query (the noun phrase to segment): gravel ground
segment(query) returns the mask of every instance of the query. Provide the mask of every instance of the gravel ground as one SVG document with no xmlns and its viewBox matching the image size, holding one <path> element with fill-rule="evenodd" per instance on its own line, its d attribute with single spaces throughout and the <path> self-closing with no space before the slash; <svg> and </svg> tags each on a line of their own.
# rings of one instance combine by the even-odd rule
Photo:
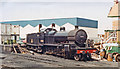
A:
<svg viewBox="0 0 120 69">
<path fill-rule="evenodd" d="M 2 60 L 2 66 L 13 67 L 118 67 L 118 63 L 116 62 L 102 61 L 85 61 L 87 62 L 81 61 L 77 61 L 70 59 L 65 59 L 60 57 L 56 57 L 51 55 L 35 54 L 36 55 L 26 54 L 5 54 L 4 56 L 7 58 L 0 59 L 1 62 Z"/>
</svg>

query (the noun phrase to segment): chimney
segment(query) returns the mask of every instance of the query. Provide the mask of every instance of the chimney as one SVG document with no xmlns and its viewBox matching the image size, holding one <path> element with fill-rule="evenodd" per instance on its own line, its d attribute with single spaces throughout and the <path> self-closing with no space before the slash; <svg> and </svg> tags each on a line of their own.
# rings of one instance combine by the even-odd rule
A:
<svg viewBox="0 0 120 69">
<path fill-rule="evenodd" d="M 60 31 L 65 31 L 65 27 L 60 27 Z"/>
<path fill-rule="evenodd" d="M 52 23 L 52 28 L 56 26 L 54 25 L 56 24 Z"/>
<path fill-rule="evenodd" d="M 75 26 L 75 29 L 78 29 L 78 26 Z"/>
<path fill-rule="evenodd" d="M 40 33 L 40 28 L 42 28 L 42 24 L 39 24 L 39 31 Z"/>
</svg>

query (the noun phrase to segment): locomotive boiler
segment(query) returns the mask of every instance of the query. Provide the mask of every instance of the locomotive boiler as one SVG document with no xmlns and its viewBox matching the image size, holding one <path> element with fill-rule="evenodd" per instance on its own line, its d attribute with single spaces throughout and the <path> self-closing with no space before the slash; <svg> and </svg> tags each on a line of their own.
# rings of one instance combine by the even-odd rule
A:
<svg viewBox="0 0 120 69">
<path fill-rule="evenodd" d="M 27 49 L 35 51 L 40 53 L 49 54 L 60 56 L 66 58 L 74 58 L 76 60 L 90 60 L 91 58 L 91 53 L 97 52 L 96 51 L 96 49 L 94 48 L 90 48 L 86 43 L 87 37 L 87 33 L 82 29 L 78 29 L 78 26 L 75 26 L 75 29 L 70 31 L 71 32 L 67 32 L 65 31 L 65 27 L 61 27 L 59 32 L 58 30 L 57 32 L 57 30 L 52 28 L 48 28 L 39 32 L 40 33 L 36 33 L 28 34 L 27 37 Z"/>
</svg>

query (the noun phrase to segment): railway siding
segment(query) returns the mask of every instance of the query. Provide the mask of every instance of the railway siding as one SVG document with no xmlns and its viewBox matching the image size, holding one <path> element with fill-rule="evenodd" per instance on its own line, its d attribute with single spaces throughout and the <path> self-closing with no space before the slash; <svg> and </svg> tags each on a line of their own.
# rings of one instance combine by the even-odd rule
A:
<svg viewBox="0 0 120 69">
<path fill-rule="evenodd" d="M 3 58 L 2 64 L 3 66 L 18 67 L 118 67 L 118 63 L 116 62 L 101 61 L 86 61 L 88 62 L 81 61 L 77 61 L 70 59 L 66 59 L 62 58 L 49 55 L 42 55 L 35 53 L 35 55 L 27 54 L 7 54 L 6 58 L 4 60 Z"/>
</svg>

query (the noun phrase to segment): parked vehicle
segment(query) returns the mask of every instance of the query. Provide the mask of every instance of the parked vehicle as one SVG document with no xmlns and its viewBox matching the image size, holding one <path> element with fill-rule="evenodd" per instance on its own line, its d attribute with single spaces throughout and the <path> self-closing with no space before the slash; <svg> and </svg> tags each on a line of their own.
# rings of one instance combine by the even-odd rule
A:
<svg viewBox="0 0 120 69">
<path fill-rule="evenodd" d="M 107 59 L 108 55 L 108 54 L 112 54 L 113 60 L 115 59 L 116 62 L 119 62 L 120 60 L 120 44 L 114 43 L 106 43 L 108 44 L 103 44 L 104 47 L 106 51 L 106 55 L 105 55 Z"/>
</svg>

